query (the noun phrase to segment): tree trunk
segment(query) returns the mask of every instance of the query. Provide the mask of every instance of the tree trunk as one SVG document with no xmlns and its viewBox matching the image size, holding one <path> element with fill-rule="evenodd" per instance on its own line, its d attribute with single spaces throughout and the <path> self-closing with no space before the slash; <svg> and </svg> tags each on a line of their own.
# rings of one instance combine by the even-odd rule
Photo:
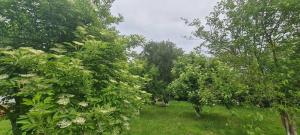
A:
<svg viewBox="0 0 300 135">
<path fill-rule="evenodd" d="M 286 111 L 281 111 L 280 113 L 283 126 L 284 126 L 286 133 L 286 135 L 297 135 L 296 126 L 295 122 L 293 120 Z"/>
<path fill-rule="evenodd" d="M 170 97 L 169 98 L 169 94 L 164 94 L 163 96 L 163 100 L 164 104 L 168 105 Z"/>
<path fill-rule="evenodd" d="M 8 113 L 8 117 L 11 123 L 13 135 L 22 135 L 22 132 L 20 124 L 17 123 L 17 121 L 19 117 L 19 116 L 23 113 L 21 112 L 25 110 L 22 110 L 21 100 L 23 100 L 19 97 L 15 97 L 14 100 L 15 98 L 15 105 L 13 105 L 11 109 L 12 109 L 12 111 Z"/>
<path fill-rule="evenodd" d="M 21 135 L 22 133 L 20 126 L 17 124 L 17 117 L 15 116 L 11 116 L 13 117 L 9 118 L 11 123 L 13 135 Z"/>
<path fill-rule="evenodd" d="M 202 109 L 201 106 L 197 105 L 195 105 L 194 108 L 197 116 L 200 117 L 201 111 L 202 113 Z"/>
</svg>

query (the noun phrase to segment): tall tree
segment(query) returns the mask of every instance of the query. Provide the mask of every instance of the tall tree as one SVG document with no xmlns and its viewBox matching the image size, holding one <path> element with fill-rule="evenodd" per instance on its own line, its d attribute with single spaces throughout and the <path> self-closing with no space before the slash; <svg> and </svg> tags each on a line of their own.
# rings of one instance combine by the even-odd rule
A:
<svg viewBox="0 0 300 135">
<path fill-rule="evenodd" d="M 177 58 L 177 57 L 182 55 L 183 54 L 183 50 L 176 47 L 174 43 L 167 41 L 163 41 L 161 42 L 150 42 L 144 45 L 144 49 L 142 53 L 142 57 L 146 60 L 148 64 L 147 65 L 148 69 L 153 73 L 152 83 L 149 84 L 149 88 L 148 89 L 152 91 L 153 95 L 154 96 L 162 98 L 165 103 L 168 103 L 169 98 L 169 94 L 166 89 L 167 85 L 173 80 L 171 72 L 174 62 Z"/>
<path fill-rule="evenodd" d="M 111 0 L 102 0 L 95 2 L 84 0 L 62 0 L 58 1 L 48 0 L 20 0 L 16 1 L 6 0 L 0 0 L 0 40 L 0 46 L 11 46 L 15 48 L 27 46 L 47 51 L 58 43 L 70 42 L 76 39 L 78 35 L 75 32 L 78 26 L 88 26 L 87 30 L 94 35 L 101 35 L 97 37 L 107 41 L 107 37 L 103 36 L 100 32 L 106 29 L 110 29 L 111 24 L 119 22 L 121 18 L 112 16 L 110 13 Z"/>
</svg>

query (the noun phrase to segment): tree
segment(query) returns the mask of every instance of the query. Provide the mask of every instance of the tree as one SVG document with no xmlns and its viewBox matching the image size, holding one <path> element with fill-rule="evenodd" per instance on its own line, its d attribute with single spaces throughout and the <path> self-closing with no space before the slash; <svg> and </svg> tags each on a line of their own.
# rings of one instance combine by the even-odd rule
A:
<svg viewBox="0 0 300 135">
<path fill-rule="evenodd" d="M 15 1 L 7 0 L 1 0 L 0 3 L 0 39 L 1 37 L 0 46 L 11 46 L 15 48 L 27 46 L 46 51 L 56 46 L 54 44 L 74 41 L 78 36 L 75 32 L 78 26 L 88 26 L 87 31 L 93 35 L 103 35 L 96 38 L 99 40 L 109 40 L 109 37 L 105 37 L 105 33 L 101 34 L 99 33 L 112 28 L 109 26 L 120 21 L 121 17 L 115 17 L 110 14 L 110 6 L 113 1 L 109 0 L 102 0 L 93 2 L 84 0 L 71 0 L 73 1 L 65 0 L 56 1 L 50 0 L 34 0 L 36 1 L 28 0 Z"/>
<path fill-rule="evenodd" d="M 168 87 L 168 88 L 177 100 L 185 100 L 185 101 L 189 99 L 189 94 L 190 90 L 187 89 L 191 88 L 192 92 L 193 91 L 197 90 L 198 84 L 197 78 L 196 74 L 195 76 L 191 74 L 189 75 L 187 75 L 187 71 L 195 66 L 200 67 L 198 66 L 204 67 L 205 63 L 206 65 L 207 58 L 198 54 L 194 52 L 192 52 L 188 54 L 184 54 L 184 55 L 179 57 L 175 62 L 171 72 L 172 72 L 173 77 L 176 79 L 172 81 L 172 82 Z M 187 79 L 183 82 L 181 81 L 184 81 L 179 79 L 179 78 L 183 79 L 183 78 Z M 186 73 L 186 77 L 181 76 Z M 182 86 L 174 86 L 177 85 L 177 84 Z M 176 82 L 179 81 L 181 82 Z M 188 85 L 190 86 L 185 86 Z"/>
<path fill-rule="evenodd" d="M 198 116 L 201 116 L 203 106 L 213 106 L 217 104 L 224 105 L 228 108 L 234 105 L 238 105 L 241 101 L 241 97 L 243 93 L 244 86 L 240 83 L 239 79 L 240 75 L 227 65 L 221 62 L 215 58 L 207 58 L 203 56 L 193 53 L 192 53 L 179 59 L 176 63 L 172 71 L 174 74 L 178 74 L 178 78 L 173 81 L 168 87 L 171 92 L 176 97 L 180 99 L 186 99 L 194 105 L 194 109 Z M 185 67 L 181 67 L 184 62 Z"/>
<path fill-rule="evenodd" d="M 145 45 L 142 54 L 141 54 L 143 59 L 146 60 L 147 64 L 147 68 L 149 72 L 151 72 L 152 77 L 152 81 L 148 84 L 148 88 L 147 89 L 152 91 L 153 96 L 156 96 L 153 98 L 157 98 L 161 97 L 164 102 L 164 103 L 168 103 L 169 98 L 169 94 L 167 90 L 166 89 L 167 85 L 171 82 L 173 78 L 172 77 L 171 70 L 173 66 L 174 61 L 176 60 L 178 56 L 182 55 L 183 53 L 182 49 L 180 49 L 176 48 L 175 44 L 171 42 L 167 41 L 164 41 L 160 42 L 150 42 Z"/>
<path fill-rule="evenodd" d="M 210 53 L 229 65 L 233 67 L 243 75 L 242 79 L 244 84 L 248 86 L 247 93 L 248 91 L 247 102 L 253 105 L 263 107 L 271 107 L 277 109 L 281 116 L 287 134 L 292 135 L 297 135 L 295 123 L 293 119 L 293 112 L 299 109 L 299 85 L 294 85 L 300 80 L 295 69 L 300 64 L 297 57 L 299 42 L 299 13 L 300 5 L 299 1 L 295 0 L 279 1 L 281 0 L 249 0 L 247 1 L 233 0 L 222 1 L 215 7 L 214 11 L 207 18 L 207 23 L 208 29 L 197 20 L 191 23 L 192 26 L 196 26 L 197 30 L 195 33 L 196 36 L 204 40 L 203 46 L 209 49 Z"/>
</svg>

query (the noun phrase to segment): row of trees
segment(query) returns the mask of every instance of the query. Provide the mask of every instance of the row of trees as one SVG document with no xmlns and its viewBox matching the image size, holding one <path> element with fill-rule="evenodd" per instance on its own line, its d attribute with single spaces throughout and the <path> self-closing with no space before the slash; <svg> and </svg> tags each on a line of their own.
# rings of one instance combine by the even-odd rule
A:
<svg viewBox="0 0 300 135">
<path fill-rule="evenodd" d="M 229 108 L 236 105 L 249 105 L 264 108 L 271 108 L 278 111 L 287 134 L 296 135 L 295 115 L 299 108 L 300 79 L 299 76 L 300 59 L 299 54 L 299 33 L 300 28 L 299 19 L 300 4 L 298 0 L 276 1 L 262 1 L 250 0 L 246 1 L 234 0 L 220 1 L 208 18 L 205 26 L 197 19 L 191 22 L 186 22 L 187 24 L 196 28 L 194 35 L 204 41 L 197 49 L 196 51 L 189 54 L 184 54 L 177 48 L 166 45 L 172 43 L 164 42 L 157 43 L 153 42 L 146 43 L 143 47 L 144 51 L 137 57 L 144 70 L 140 74 L 152 79 L 146 82 L 145 89 L 152 93 L 153 100 L 160 99 L 167 103 L 170 98 L 174 98 L 180 100 L 187 100 L 194 104 L 195 112 L 200 116 L 203 106 L 207 105 L 211 106 L 216 104 L 223 105 Z M 212 57 L 209 57 L 199 54 L 202 50 L 204 47 Z"/>
<path fill-rule="evenodd" d="M 249 0 L 245 1 L 237 0 L 225 0 L 218 3 L 213 12 L 207 17 L 207 21 L 205 26 L 200 23 L 197 19 L 187 24 L 196 28 L 194 35 L 204 41 L 198 49 L 200 50 L 204 47 L 212 57 L 205 57 L 196 53 L 185 55 L 177 61 L 172 71 L 177 78 L 168 86 L 175 97 L 181 99 L 186 99 L 193 103 L 196 111 L 200 116 L 201 108 L 205 105 L 210 105 L 219 104 L 224 105 L 229 108 L 234 105 L 250 105 L 263 108 L 271 108 L 278 111 L 280 115 L 287 135 L 296 135 L 295 113 L 299 111 L 300 103 L 300 67 L 300 37 L 300 0 Z"/>
<path fill-rule="evenodd" d="M 139 76 L 133 75 L 128 62 L 128 49 L 137 42 L 135 36 L 130 37 L 120 36 L 112 25 L 119 22 L 121 18 L 110 15 L 110 7 L 113 1 L 109 0 L 92 1 L 82 0 L 61 0 L 57 1 L 41 0 L 36 1 L 28 0 L 17 1 L 5 0 L 0 0 L 0 48 L 0 90 L 1 100 L 0 109 L 5 110 L 7 116 L 11 123 L 14 135 L 29 134 L 119 134 L 128 129 L 130 118 L 138 114 L 139 110 L 149 97 L 149 94 L 141 90 L 146 80 Z"/>
</svg>

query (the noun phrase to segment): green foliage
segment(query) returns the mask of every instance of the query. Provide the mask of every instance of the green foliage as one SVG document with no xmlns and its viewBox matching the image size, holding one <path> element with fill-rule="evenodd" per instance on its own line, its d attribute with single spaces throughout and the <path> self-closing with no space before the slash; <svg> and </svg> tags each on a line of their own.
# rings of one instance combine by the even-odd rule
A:
<svg viewBox="0 0 300 135">
<path fill-rule="evenodd" d="M 293 26 L 299 26 L 299 10 L 298 1 L 293 0 L 285 1 L 254 1 L 240 2 L 233 0 L 231 1 L 221 1 L 213 13 L 207 19 L 207 24 L 212 28 L 210 31 L 206 31 L 197 21 L 192 24 L 198 28 L 198 29 L 195 35 L 205 40 L 203 45 L 209 48 L 212 53 L 223 61 L 228 63 L 242 73 L 244 77 L 242 78 L 249 87 L 250 100 L 254 104 L 265 107 L 274 107 L 284 105 L 284 106 L 297 107 L 299 102 L 296 98 L 299 87 L 289 87 L 299 80 L 295 75 L 295 66 L 300 64 L 296 62 L 298 58 L 294 57 L 298 52 L 297 47 L 299 43 L 299 32 L 294 30 Z M 287 7 L 291 8 L 291 10 L 287 11 Z"/>
<path fill-rule="evenodd" d="M 160 72 L 159 77 L 163 81 L 167 83 L 170 83 L 172 80 L 171 70 L 173 65 L 173 61 L 176 60 L 177 57 L 183 54 L 183 51 L 180 49 L 175 47 L 175 44 L 171 42 L 167 41 L 162 41 L 164 42 L 157 42 L 159 43 L 153 42 L 151 42 L 145 45 L 142 54 L 143 56 L 149 64 L 152 64 L 158 68 L 159 72 Z"/>
<path fill-rule="evenodd" d="M 285 1 L 275 0 L 250 0 L 246 1 L 232 0 L 224 1 L 218 3 L 213 12 L 207 18 L 207 27 L 203 26 L 197 19 L 189 25 L 195 26 L 197 29 L 194 35 L 204 40 L 202 46 L 208 48 L 210 53 L 222 61 L 228 64 L 241 74 L 240 80 L 247 86 L 245 99 L 246 102 L 259 107 L 269 107 L 276 108 L 281 114 L 283 122 L 288 134 L 295 134 L 296 130 L 294 127 L 294 120 L 290 119 L 294 112 L 299 109 L 299 82 L 298 69 L 294 69 L 299 66 L 299 24 L 300 4 L 298 0 L 289 0 Z"/>
<path fill-rule="evenodd" d="M 173 72 L 180 72 L 174 74 L 179 74 L 179 77 L 170 84 L 169 87 L 173 94 L 180 99 L 187 99 L 194 105 L 196 113 L 200 115 L 203 106 L 207 105 L 209 106 L 213 106 L 217 104 L 221 104 L 227 107 L 237 104 L 239 104 L 241 95 L 243 91 L 244 87 L 239 81 L 239 75 L 233 69 L 229 67 L 225 64 L 216 59 L 206 59 L 205 57 L 199 56 L 195 54 L 191 54 L 179 59 L 177 68 L 174 68 Z M 181 60 L 185 60 L 190 59 L 191 60 L 185 61 L 186 67 L 180 69 L 182 64 Z"/>
<path fill-rule="evenodd" d="M 164 101 L 162 102 L 168 103 L 169 98 L 170 100 L 170 95 L 167 89 L 167 86 L 173 79 L 171 72 L 171 70 L 174 64 L 173 64 L 176 59 L 183 54 L 183 53 L 182 49 L 176 48 L 174 43 L 168 41 L 165 41 L 161 42 L 150 42 L 146 44 L 145 43 L 144 49 L 141 55 L 142 55 L 142 59 L 146 60 L 147 66 L 146 64 L 146 69 L 148 72 L 149 78 L 151 79 L 148 83 L 146 87 L 147 91 L 152 94 L 154 100 L 155 99 L 160 99 Z"/>
<path fill-rule="evenodd" d="M 125 53 L 125 49 L 123 45 L 125 43 L 117 41 L 111 43 L 93 40 L 90 40 L 85 42 L 83 48 L 78 52 L 76 57 L 77 57 L 82 60 L 83 64 L 90 70 L 93 71 L 93 75 L 95 79 L 94 87 L 99 90 L 103 89 L 101 88 L 106 88 L 107 86 L 110 82 L 110 80 L 116 79 L 116 81 L 123 78 L 119 78 L 119 75 L 121 75 L 122 70 L 128 68 L 124 65 L 127 65 L 127 59 Z"/>
<path fill-rule="evenodd" d="M 16 118 L 15 113 L 22 116 L 18 119 L 18 123 L 22 128 L 22 132 L 30 134 L 43 134 L 47 133 L 58 134 L 119 134 L 123 131 L 129 128 L 129 121 L 131 117 L 135 116 L 148 97 L 147 93 L 140 91 L 139 81 L 126 70 L 126 64 L 122 63 L 123 68 L 116 66 L 115 72 L 110 72 L 105 68 L 96 68 L 92 65 L 84 64 L 88 61 L 93 62 L 92 60 L 85 57 L 82 61 L 74 58 L 61 55 L 48 54 L 42 51 L 35 50 L 30 48 L 21 48 L 16 50 L 2 49 L 0 53 L 1 68 L 1 85 L 0 94 L 5 96 L 6 101 L 13 99 L 19 98 L 21 101 L 10 102 L 10 107 L 16 109 L 11 109 L 8 115 L 10 119 Z M 102 56 L 108 55 L 100 48 L 90 48 L 96 52 L 89 54 L 101 63 Z M 101 42 L 92 41 L 86 44 L 86 48 L 93 47 L 102 47 Z M 108 66 L 112 63 L 118 65 L 118 62 L 111 61 L 97 66 Z M 110 78 L 102 78 L 97 73 L 101 73 L 105 76 L 110 76 Z M 107 82 L 105 85 L 97 86 L 100 82 Z M 20 106 L 23 110 L 17 110 Z M 92 54 L 98 54 L 98 57 Z"/>
<path fill-rule="evenodd" d="M 49 51 L 49 49 L 54 47 L 54 44 L 74 41 L 76 37 L 75 31 L 78 26 L 89 26 L 87 30 L 95 35 L 102 35 L 100 40 L 108 40 L 108 38 L 103 31 L 110 29 L 111 24 L 119 22 L 121 18 L 112 16 L 110 13 L 111 0 L 90 1 L 82 0 L 61 0 L 57 1 L 41 0 L 34 0 L 36 1 L 28 0 L 15 1 L 7 0 L 1 0 L 0 3 L 0 39 L 1 37 L 0 46 L 11 46 L 15 48 L 27 46 L 42 50 Z"/>
<path fill-rule="evenodd" d="M 175 97 L 175 99 L 180 100 L 188 100 L 189 97 L 188 96 L 189 92 L 196 91 L 198 88 L 198 79 L 197 75 L 193 72 L 186 72 L 187 70 L 191 71 L 194 66 L 203 67 L 205 66 L 207 59 L 204 57 L 193 52 L 192 53 L 183 55 L 176 60 L 173 68 L 172 69 L 172 75 L 176 78 L 168 87 L 168 88 Z"/>
<path fill-rule="evenodd" d="M 0 95 L 4 97 L 4 103 L 9 107 L 6 111 L 12 124 L 13 135 L 26 134 L 119 134 L 129 128 L 129 120 L 139 112 L 139 110 L 149 97 L 147 93 L 141 90 L 144 86 L 144 78 L 136 75 L 132 74 L 128 66 L 127 49 L 139 43 L 143 39 L 135 34 L 128 37 L 119 35 L 112 25 L 121 21 L 122 18 L 113 16 L 110 12 L 111 5 L 113 0 L 95 0 L 90 1 L 82 0 L 66 0 L 54 1 L 44 0 L 34 1 L 24 0 L 20 1 L 0 0 L 0 47 L 5 47 L 10 46 L 14 49 L 8 48 L 1 48 L 0 53 Z M 32 48 L 23 48 L 27 46 Z"/>
<path fill-rule="evenodd" d="M 17 50 L 13 50 L 1 49 L 1 74 L 5 74 L 7 78 L 1 80 L 1 89 L 1 93 L 6 101 L 15 100 L 14 102 L 8 102 L 10 107 L 8 118 L 12 121 L 17 120 L 19 115 L 23 115 L 18 124 L 22 126 L 23 131 L 32 134 L 45 133 L 57 131 L 57 134 L 61 132 L 58 127 L 57 123 L 61 120 L 74 117 L 75 114 L 79 115 L 81 113 L 73 106 L 83 101 L 88 100 L 86 96 L 90 94 L 92 89 L 91 84 L 92 77 L 89 71 L 85 70 L 81 65 L 79 60 L 61 55 L 56 55 L 44 53 L 43 51 L 36 50 L 29 48 L 21 48 Z"/>
</svg>

